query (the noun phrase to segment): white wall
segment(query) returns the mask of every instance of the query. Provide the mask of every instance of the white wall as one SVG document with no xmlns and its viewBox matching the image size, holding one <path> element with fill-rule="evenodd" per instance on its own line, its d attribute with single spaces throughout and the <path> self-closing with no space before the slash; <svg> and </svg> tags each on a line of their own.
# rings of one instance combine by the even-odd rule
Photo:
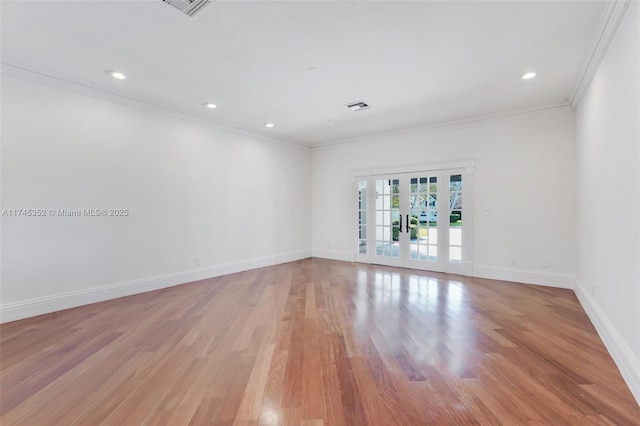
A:
<svg viewBox="0 0 640 426">
<path fill-rule="evenodd" d="M 310 150 L 202 125 L 17 77 L 2 74 L 2 208 L 86 209 L 93 208 L 128 208 L 129 217 L 2 217 L 2 277 L 1 290 L 2 320 L 10 320 L 80 304 L 220 274 L 310 256 Z"/>
<path fill-rule="evenodd" d="M 578 206 L 579 261 L 577 267 L 577 286 L 576 291 L 638 400 L 640 401 L 640 157 L 640 28 L 639 22 L 640 6 L 637 2 L 631 2 L 609 47 L 607 52 L 576 111 Z"/>
<path fill-rule="evenodd" d="M 473 246 L 475 275 L 572 287 L 575 264 L 575 141 L 573 114 L 570 110 L 479 123 L 446 130 L 427 132 L 394 138 L 378 138 L 342 146 L 330 146 L 313 150 L 313 255 L 341 259 L 352 259 L 356 239 L 349 222 L 354 206 L 354 186 L 347 177 L 353 172 L 452 161 L 475 159 L 474 225 Z M 516 258 L 516 266 L 510 266 L 510 258 Z M 545 260 L 550 260 L 550 267 L 544 267 Z"/>
</svg>

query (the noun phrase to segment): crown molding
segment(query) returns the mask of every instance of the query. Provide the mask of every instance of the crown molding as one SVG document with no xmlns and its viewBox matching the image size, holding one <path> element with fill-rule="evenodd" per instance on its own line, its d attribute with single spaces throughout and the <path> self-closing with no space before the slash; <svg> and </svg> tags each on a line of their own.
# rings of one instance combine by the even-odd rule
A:
<svg viewBox="0 0 640 426">
<path fill-rule="evenodd" d="M 561 104 L 559 105 L 549 105 L 510 111 L 494 114 L 471 117 L 463 119 L 430 124 L 425 126 L 421 126 L 389 132 L 385 132 L 352 138 L 316 144 L 311 146 L 312 150 L 317 150 L 339 146 L 358 145 L 358 144 L 393 140 L 413 136 L 439 132 L 480 125 L 484 123 L 532 117 L 551 113 L 566 112 L 570 112 L 574 110 L 574 106 L 567 104 Z"/>
<path fill-rule="evenodd" d="M 103 89 L 81 84 L 62 78 L 0 61 L 0 74 L 7 75 L 66 90 L 128 106 L 146 110 L 157 114 L 191 122 L 225 131 L 243 136 L 247 136 L 265 141 L 298 148 L 305 150 L 310 150 L 309 146 L 290 139 L 276 137 L 245 129 L 229 123 L 209 119 L 174 109 L 170 107 L 156 103 L 152 101 L 128 96 Z"/>
<path fill-rule="evenodd" d="M 579 74 L 579 78 L 570 99 L 570 104 L 575 108 L 586 91 L 600 64 L 605 55 L 631 0 L 614 0 L 606 2 L 596 33 L 588 54 Z"/>
</svg>

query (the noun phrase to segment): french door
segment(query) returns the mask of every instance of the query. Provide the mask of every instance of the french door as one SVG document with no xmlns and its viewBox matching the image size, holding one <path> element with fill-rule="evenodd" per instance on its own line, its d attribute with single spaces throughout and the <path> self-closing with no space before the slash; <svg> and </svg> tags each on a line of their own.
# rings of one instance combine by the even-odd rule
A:
<svg viewBox="0 0 640 426">
<path fill-rule="evenodd" d="M 461 274 L 465 274 L 464 261 L 469 251 L 463 242 L 469 241 L 471 235 L 464 235 L 466 230 L 463 226 L 463 181 L 464 169 L 451 169 L 371 176 L 357 179 L 358 191 L 358 250 L 357 260 L 378 264 Z"/>
</svg>

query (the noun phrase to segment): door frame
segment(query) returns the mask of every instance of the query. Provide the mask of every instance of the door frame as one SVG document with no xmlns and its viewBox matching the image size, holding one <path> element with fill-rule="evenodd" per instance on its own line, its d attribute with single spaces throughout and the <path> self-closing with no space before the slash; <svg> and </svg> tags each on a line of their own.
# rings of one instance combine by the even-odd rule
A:
<svg viewBox="0 0 640 426">
<path fill-rule="evenodd" d="M 462 275 L 471 276 L 473 269 L 473 212 L 474 176 L 475 162 L 471 160 L 456 162 L 434 163 L 393 168 L 375 169 L 352 171 L 349 175 L 349 180 L 353 188 L 351 192 L 353 196 L 351 214 L 352 241 L 356 241 L 354 252 L 355 261 L 363 263 L 373 263 L 372 242 L 375 236 L 374 221 L 374 211 L 369 204 L 366 209 L 366 232 L 367 248 L 366 253 L 361 253 L 358 244 L 359 239 L 358 206 L 359 199 L 358 188 L 359 182 L 367 181 L 367 190 L 366 194 L 368 203 L 375 197 L 375 179 L 382 176 L 386 178 L 395 175 L 404 175 L 408 173 L 424 173 L 441 171 L 444 180 L 448 183 L 450 172 L 463 175 L 463 203 L 462 208 L 464 215 L 464 223 L 462 239 L 462 262 L 458 264 L 452 263 L 445 258 L 443 272 Z M 449 236 L 447 232 L 446 239 L 447 248 Z M 409 264 L 404 267 L 411 267 Z"/>
</svg>

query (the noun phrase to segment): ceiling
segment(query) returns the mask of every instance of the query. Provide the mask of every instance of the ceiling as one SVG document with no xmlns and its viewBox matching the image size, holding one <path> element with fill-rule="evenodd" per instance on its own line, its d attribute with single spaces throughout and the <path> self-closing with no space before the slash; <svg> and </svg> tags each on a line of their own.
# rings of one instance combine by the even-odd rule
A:
<svg viewBox="0 0 640 426">
<path fill-rule="evenodd" d="M 600 32 L 607 2 L 593 1 L 331 1 L 215 1 L 199 17 L 191 18 L 159 0 L 133 1 L 1 1 L 2 63 L 7 64 L 138 101 L 305 145 L 314 146 L 400 130 L 567 105 L 572 102 Z M 345 104 L 365 100 L 372 108 L 353 112 Z M 103 71 L 119 70 L 126 74 L 126 80 L 115 80 Z M 521 79 L 522 74 L 533 69 L 539 76 L 530 80 Z M 217 109 L 203 108 L 203 101 L 216 103 Z M 274 122 L 274 128 L 264 128 L 266 122 Z"/>
</svg>

